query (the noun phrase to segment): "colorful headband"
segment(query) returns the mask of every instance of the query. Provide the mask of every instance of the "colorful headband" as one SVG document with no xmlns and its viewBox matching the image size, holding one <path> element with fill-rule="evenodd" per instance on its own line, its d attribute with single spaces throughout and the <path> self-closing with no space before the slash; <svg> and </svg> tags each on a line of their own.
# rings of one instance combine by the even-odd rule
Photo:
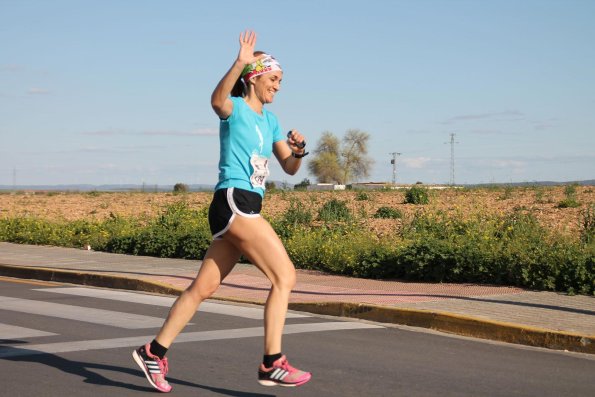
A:
<svg viewBox="0 0 595 397">
<path fill-rule="evenodd" d="M 254 77 L 267 73 L 275 71 L 282 71 L 281 67 L 278 61 L 272 56 L 267 54 L 263 54 L 264 56 L 255 62 L 251 64 L 246 65 L 242 72 L 241 77 L 247 82 Z"/>
</svg>

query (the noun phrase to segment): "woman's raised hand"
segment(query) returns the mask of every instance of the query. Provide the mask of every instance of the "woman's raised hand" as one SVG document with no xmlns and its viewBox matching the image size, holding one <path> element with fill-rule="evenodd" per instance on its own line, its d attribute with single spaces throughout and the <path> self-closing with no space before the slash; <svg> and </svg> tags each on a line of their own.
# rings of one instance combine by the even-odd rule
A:
<svg viewBox="0 0 595 397">
<path fill-rule="evenodd" d="M 239 39 L 240 44 L 240 48 L 238 56 L 238 61 L 246 65 L 254 62 L 259 58 L 254 56 L 254 50 L 256 42 L 256 32 L 247 30 L 241 33 Z"/>
</svg>

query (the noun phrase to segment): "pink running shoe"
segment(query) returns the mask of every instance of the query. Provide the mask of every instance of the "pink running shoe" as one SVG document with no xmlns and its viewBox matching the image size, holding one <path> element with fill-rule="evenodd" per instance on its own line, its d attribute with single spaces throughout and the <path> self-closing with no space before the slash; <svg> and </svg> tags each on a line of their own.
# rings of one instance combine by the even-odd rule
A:
<svg viewBox="0 0 595 397">
<path fill-rule="evenodd" d="M 274 386 L 278 385 L 288 387 L 293 387 L 303 385 L 311 379 L 311 373 L 302 371 L 295 368 L 289 364 L 285 355 L 284 354 L 281 358 L 274 362 L 271 368 L 265 368 L 263 364 L 261 364 L 258 372 L 258 382 L 264 386 Z"/>
<path fill-rule="evenodd" d="M 149 343 L 133 351 L 132 355 L 135 361 L 143 371 L 147 379 L 152 386 L 158 390 L 166 393 L 171 391 L 172 387 L 166 380 L 165 377 L 168 371 L 168 363 L 167 358 L 160 359 L 160 358 L 150 353 L 150 345 Z"/>
</svg>

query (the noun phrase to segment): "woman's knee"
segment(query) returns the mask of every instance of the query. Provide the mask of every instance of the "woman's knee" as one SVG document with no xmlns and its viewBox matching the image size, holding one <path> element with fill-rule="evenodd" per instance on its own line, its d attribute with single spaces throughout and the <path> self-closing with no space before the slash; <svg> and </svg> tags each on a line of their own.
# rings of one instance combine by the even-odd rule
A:
<svg viewBox="0 0 595 397">
<path fill-rule="evenodd" d="M 193 300 L 199 303 L 211 297 L 215 293 L 219 286 L 221 282 L 213 282 L 215 281 L 208 282 L 195 280 L 185 291 Z"/>
<path fill-rule="evenodd" d="M 297 281 L 295 268 L 294 270 L 293 266 L 280 274 L 276 274 L 271 281 L 274 287 L 278 289 L 291 291 L 295 286 Z"/>
</svg>

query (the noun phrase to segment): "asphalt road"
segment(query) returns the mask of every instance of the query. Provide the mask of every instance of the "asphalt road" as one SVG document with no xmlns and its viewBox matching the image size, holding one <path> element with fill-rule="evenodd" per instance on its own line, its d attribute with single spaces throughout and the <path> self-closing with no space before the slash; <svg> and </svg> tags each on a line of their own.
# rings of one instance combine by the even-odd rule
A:
<svg viewBox="0 0 595 397">
<path fill-rule="evenodd" d="M 257 367 L 262 353 L 262 308 L 209 302 L 180 336 L 168 353 L 170 364 L 169 380 L 174 388 L 171 394 L 181 396 L 232 396 L 243 397 L 296 396 L 500 396 L 595 396 L 595 356 L 553 351 L 451 336 L 421 330 L 295 313 L 287 321 L 284 348 L 292 365 L 313 372 L 313 381 L 299 388 L 264 388 L 256 382 Z M 0 396 L 138 396 L 154 392 L 132 360 L 131 353 L 136 346 L 151 340 L 167 313 L 173 298 L 131 292 L 86 288 L 78 286 L 0 279 Z"/>
</svg>

